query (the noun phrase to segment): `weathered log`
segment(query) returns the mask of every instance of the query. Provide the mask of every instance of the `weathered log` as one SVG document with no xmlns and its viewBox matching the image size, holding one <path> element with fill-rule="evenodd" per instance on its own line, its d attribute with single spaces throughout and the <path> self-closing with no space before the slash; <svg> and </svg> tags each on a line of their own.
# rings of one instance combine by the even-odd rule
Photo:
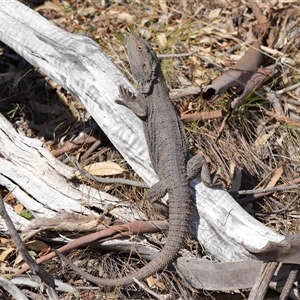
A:
<svg viewBox="0 0 300 300">
<path fill-rule="evenodd" d="M 111 141 L 131 166 L 148 184 L 152 185 L 157 179 L 150 162 L 141 123 L 129 110 L 115 104 L 114 100 L 118 97 L 118 85 L 122 85 L 134 91 L 128 81 L 115 65 L 93 40 L 85 36 L 71 34 L 57 27 L 17 0 L 4 1 L 0 7 L 0 40 L 12 48 L 27 60 L 69 91 L 81 101 Z M 73 176 L 74 170 L 56 161 L 40 141 L 29 139 L 16 132 L 8 122 L 1 118 L 0 123 L 0 151 L 1 155 L 0 168 L 0 184 L 5 185 L 22 203 L 24 194 L 30 195 L 30 201 L 23 204 L 32 211 L 36 217 L 50 216 L 58 212 L 82 212 L 89 215 L 93 212 L 85 206 L 92 204 L 104 208 L 108 201 L 113 201 L 117 206 L 115 210 L 110 212 L 117 217 L 127 221 L 141 218 L 140 212 L 131 216 L 132 208 L 112 197 L 84 185 L 74 186 L 69 179 Z M 224 190 L 208 188 L 197 180 L 193 180 L 193 186 L 196 207 L 191 222 L 192 231 L 199 241 L 211 255 L 224 262 L 248 260 L 255 257 L 247 249 L 257 253 L 269 243 L 276 244 L 285 240 L 284 236 L 278 234 L 252 217 Z M 33 186 L 40 188 L 40 193 L 33 190 Z M 1 231 L 6 230 L 2 224 Z M 42 174 L 37 175 L 40 169 Z"/>
</svg>

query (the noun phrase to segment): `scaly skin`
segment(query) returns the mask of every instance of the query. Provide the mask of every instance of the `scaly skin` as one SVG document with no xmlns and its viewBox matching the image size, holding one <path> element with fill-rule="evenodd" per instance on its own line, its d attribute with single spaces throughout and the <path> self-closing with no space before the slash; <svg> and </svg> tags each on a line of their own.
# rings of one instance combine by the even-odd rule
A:
<svg viewBox="0 0 300 300">
<path fill-rule="evenodd" d="M 116 100 L 116 102 L 129 108 L 140 118 L 143 120 L 145 135 L 152 164 L 159 178 L 159 182 L 150 188 L 148 195 L 151 201 L 155 201 L 161 198 L 167 193 L 169 194 L 169 230 L 166 243 L 158 256 L 141 269 L 134 273 L 121 278 L 113 279 L 103 279 L 92 276 L 80 270 L 64 257 L 58 255 L 69 264 L 81 275 L 87 279 L 99 285 L 106 286 L 117 286 L 135 283 L 133 279 L 142 280 L 161 270 L 167 266 L 167 264 L 174 260 L 188 233 L 188 227 L 190 212 L 191 197 L 189 192 L 188 181 L 195 174 L 195 167 L 193 173 L 188 176 L 187 168 L 188 156 L 188 148 L 184 129 L 178 113 L 175 107 L 172 103 L 169 97 L 169 92 L 164 79 L 157 56 L 147 42 L 135 36 L 130 35 L 127 43 L 129 60 L 134 78 L 138 84 L 140 95 L 136 97 L 124 88 L 119 86 L 120 93 L 122 100 Z"/>
</svg>

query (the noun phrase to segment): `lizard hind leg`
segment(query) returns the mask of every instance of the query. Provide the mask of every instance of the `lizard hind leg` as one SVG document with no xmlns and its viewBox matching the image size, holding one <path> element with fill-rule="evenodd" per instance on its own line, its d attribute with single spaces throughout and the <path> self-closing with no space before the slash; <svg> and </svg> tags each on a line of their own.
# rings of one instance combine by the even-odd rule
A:
<svg viewBox="0 0 300 300">
<path fill-rule="evenodd" d="M 214 186 L 211 178 L 210 169 L 208 164 L 206 161 L 204 156 L 200 154 L 197 154 L 190 159 L 187 164 L 187 169 L 188 181 L 192 180 L 194 178 L 200 173 L 200 176 L 201 180 L 206 186 L 210 187 Z"/>
<path fill-rule="evenodd" d="M 161 201 L 161 199 L 165 196 L 167 192 L 164 182 L 161 180 L 156 183 L 148 190 L 147 194 L 147 198 L 154 208 L 165 216 L 169 215 L 168 214 L 168 206 Z"/>
<path fill-rule="evenodd" d="M 144 102 L 146 102 L 141 99 L 137 97 L 127 89 L 122 86 L 118 86 L 119 91 L 119 95 L 122 100 L 118 99 L 114 101 L 118 104 L 125 106 L 131 110 L 136 116 L 142 119 L 146 118 L 147 116 L 147 108 Z"/>
</svg>

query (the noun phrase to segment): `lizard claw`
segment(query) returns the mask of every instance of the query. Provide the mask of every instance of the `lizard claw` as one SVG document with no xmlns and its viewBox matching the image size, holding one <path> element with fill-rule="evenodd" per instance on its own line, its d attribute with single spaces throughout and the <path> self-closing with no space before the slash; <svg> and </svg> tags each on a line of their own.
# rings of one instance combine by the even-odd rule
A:
<svg viewBox="0 0 300 300">
<path fill-rule="evenodd" d="M 120 85 L 121 86 L 118 86 L 120 96 L 122 100 L 117 99 L 116 98 L 115 103 L 125 106 L 128 108 L 140 118 L 142 119 L 146 117 L 147 116 L 147 112 L 146 105 L 143 105 L 144 101 L 142 101 L 134 95 L 134 94 L 124 87 Z"/>
</svg>

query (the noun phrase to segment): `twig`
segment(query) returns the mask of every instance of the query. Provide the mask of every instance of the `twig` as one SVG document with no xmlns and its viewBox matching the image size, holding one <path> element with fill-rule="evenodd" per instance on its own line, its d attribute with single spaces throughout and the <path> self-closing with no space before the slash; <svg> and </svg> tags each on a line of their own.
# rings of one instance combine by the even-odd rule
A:
<svg viewBox="0 0 300 300">
<path fill-rule="evenodd" d="M 286 99 L 287 103 L 294 104 L 292 105 L 300 106 L 300 101 L 295 99 L 287 99 L 287 101 Z"/>
<path fill-rule="evenodd" d="M 268 92 L 269 93 L 266 93 L 265 97 L 271 104 L 273 108 L 278 115 L 280 115 L 284 116 L 284 111 L 281 105 L 280 99 L 277 97 L 276 93 L 272 93 Z"/>
<path fill-rule="evenodd" d="M 175 100 L 175 99 L 192 95 L 197 95 L 201 93 L 201 91 L 200 87 L 196 86 L 190 86 L 192 87 L 183 88 L 185 89 L 173 90 L 170 94 L 170 98 L 171 100 Z"/>
<path fill-rule="evenodd" d="M 267 26 L 268 24 L 268 20 L 263 14 L 257 4 L 256 1 L 252 0 L 249 0 L 248 3 L 253 12 L 254 15 L 258 22 L 261 26 Z"/>
<path fill-rule="evenodd" d="M 294 189 L 298 189 L 300 188 L 300 184 L 294 184 L 296 185 L 292 185 L 286 186 L 282 185 L 275 187 L 267 188 L 252 190 L 246 190 L 236 191 L 228 192 L 232 195 L 245 195 L 263 193 L 271 193 L 279 191 L 285 191 Z"/>
<path fill-rule="evenodd" d="M 255 213 L 255 216 L 264 216 L 272 214 L 276 214 L 288 211 L 291 206 L 298 200 L 298 196 L 296 196 L 293 200 L 284 207 L 280 209 L 269 212 L 261 213 Z"/>
<path fill-rule="evenodd" d="M 267 262 L 262 265 L 259 277 L 257 279 L 252 289 L 248 298 L 248 300 L 263 300 L 268 288 L 270 282 L 278 266 L 279 262 Z"/>
<path fill-rule="evenodd" d="M 248 0 L 248 4 L 252 10 L 254 15 L 258 22 L 260 33 L 259 39 L 262 40 L 267 37 L 267 43 L 269 48 L 273 48 L 275 37 L 274 29 L 270 26 L 270 23 L 268 19 L 264 16 L 259 7 L 256 0 Z"/>
<path fill-rule="evenodd" d="M 181 115 L 181 119 L 184 123 L 191 122 L 198 120 L 209 120 L 218 118 L 222 118 L 222 112 L 221 110 L 217 110 L 217 111 L 206 112 L 202 112 L 189 114 L 183 114 Z"/>
<path fill-rule="evenodd" d="M 31 290 L 40 288 L 41 286 L 41 279 L 36 275 L 30 274 L 30 276 L 26 275 L 14 275 L 10 281 L 17 286 L 21 286 L 26 287 L 31 289 Z M 63 281 L 56 279 L 55 280 L 56 290 L 60 292 L 64 292 L 69 293 L 78 294 L 78 292 L 76 288 L 72 286 L 68 283 L 64 283 Z M 14 298 L 17 299 L 21 299 L 18 297 Z M 1 287 L 1 282 L 0 285 Z"/>
<path fill-rule="evenodd" d="M 87 150 L 83 155 L 81 158 L 81 161 L 84 162 L 90 154 L 100 146 L 102 142 L 101 140 L 97 139 Z"/>
<path fill-rule="evenodd" d="M 292 264 L 292 269 L 290 272 L 283 289 L 280 296 L 279 300 L 285 300 L 287 299 L 290 292 L 292 288 L 298 274 L 300 269 L 300 266 L 295 264 L 293 266 Z"/>
<path fill-rule="evenodd" d="M 4 220 L 5 222 L 9 232 L 17 248 L 21 254 L 26 263 L 30 266 L 30 268 L 34 274 L 37 274 L 41 279 L 44 282 L 49 286 L 53 288 L 55 287 L 54 281 L 54 277 L 50 274 L 45 271 L 41 266 L 37 264 L 33 258 L 30 255 L 26 247 L 22 241 L 15 228 L 13 223 L 10 218 L 5 208 L 3 199 L 0 193 L 0 214 Z"/>
<path fill-rule="evenodd" d="M 215 139 L 216 144 L 217 143 L 219 139 L 220 138 L 223 131 L 227 122 L 230 118 L 233 112 L 232 109 L 225 117 L 222 121 L 222 123 L 218 131 L 217 135 Z"/>
<path fill-rule="evenodd" d="M 242 199 L 239 202 L 240 205 L 244 205 L 250 202 L 257 200 L 257 199 L 262 197 L 265 196 L 272 194 L 274 192 L 261 192 L 263 193 L 258 193 L 251 196 L 248 196 Z M 298 178 L 292 181 L 281 185 L 275 188 L 287 187 L 297 185 L 299 189 L 300 178 Z"/>
<path fill-rule="evenodd" d="M 66 141 L 62 147 L 58 149 L 52 150 L 51 153 L 56 157 L 58 157 L 64 153 L 73 151 L 79 148 L 84 144 L 94 144 L 97 140 L 96 138 L 92 136 L 89 136 L 85 138 L 75 139 L 71 141 Z"/>
<path fill-rule="evenodd" d="M 289 124 L 293 126 L 298 126 L 298 127 L 300 126 L 300 122 L 298 121 L 296 121 L 288 117 L 283 116 L 278 114 L 273 113 L 269 111 L 264 111 L 264 115 L 265 114 L 271 117 L 272 117 L 281 122 L 284 122 Z"/>
<path fill-rule="evenodd" d="M 51 287 L 47 289 L 46 292 L 50 300 L 60 300 L 60 299 L 57 294 L 56 295 L 55 289 L 54 289 Z"/>
<path fill-rule="evenodd" d="M 282 89 L 283 90 L 276 91 L 275 94 L 279 94 L 279 95 L 295 89 L 299 87 L 300 86 L 300 82 L 298 83 L 293 85 Z"/>
<path fill-rule="evenodd" d="M 195 50 L 195 51 L 187 53 L 173 54 L 159 54 L 157 55 L 159 59 L 164 58 L 174 58 L 187 57 L 193 55 L 197 53 L 197 50 Z"/>
</svg>

